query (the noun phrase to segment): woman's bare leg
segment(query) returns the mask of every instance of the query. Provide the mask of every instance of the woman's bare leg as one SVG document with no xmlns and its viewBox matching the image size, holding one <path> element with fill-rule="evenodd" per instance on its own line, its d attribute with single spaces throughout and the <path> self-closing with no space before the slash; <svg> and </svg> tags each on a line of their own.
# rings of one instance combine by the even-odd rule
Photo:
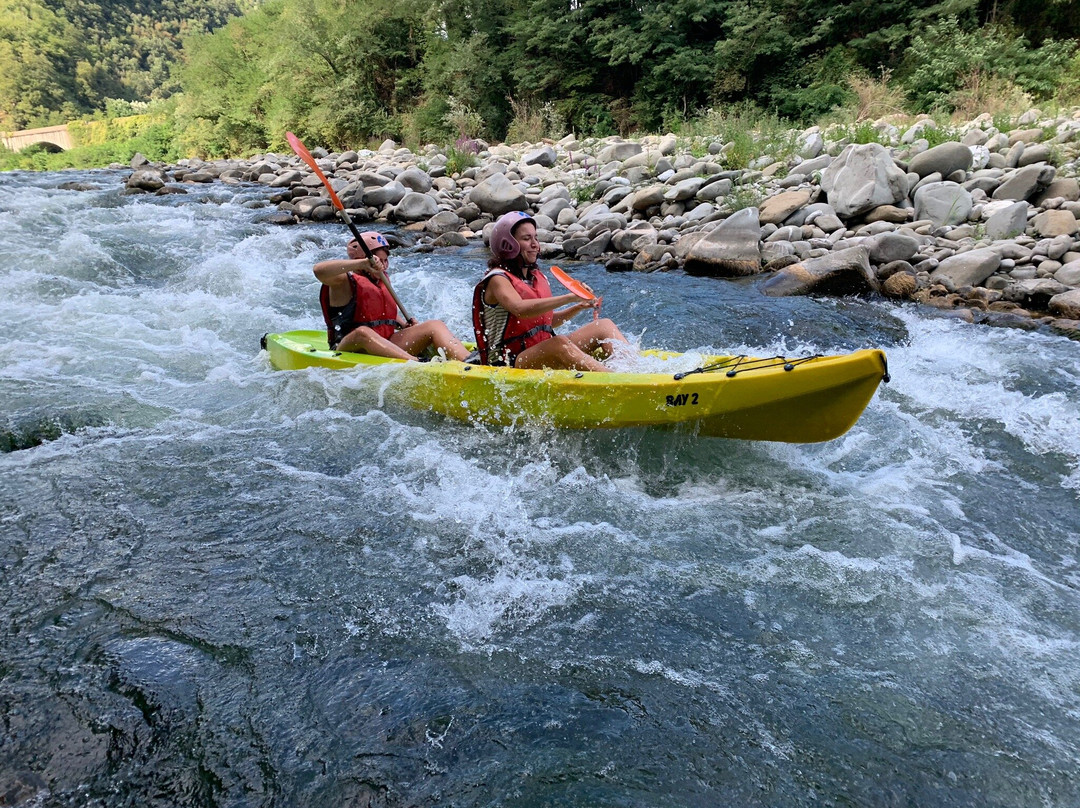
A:
<svg viewBox="0 0 1080 808">
<path fill-rule="evenodd" d="M 515 363 L 515 368 L 528 369 L 568 369 L 597 372 L 608 370 L 603 364 L 585 353 L 568 337 L 556 336 L 531 347 L 517 356 Z"/>
<path fill-rule="evenodd" d="M 443 350 L 448 358 L 464 362 L 469 353 L 458 339 L 453 335 L 441 320 L 428 320 L 398 331 L 389 339 L 395 345 L 413 355 L 418 355 L 430 347 Z"/>
</svg>

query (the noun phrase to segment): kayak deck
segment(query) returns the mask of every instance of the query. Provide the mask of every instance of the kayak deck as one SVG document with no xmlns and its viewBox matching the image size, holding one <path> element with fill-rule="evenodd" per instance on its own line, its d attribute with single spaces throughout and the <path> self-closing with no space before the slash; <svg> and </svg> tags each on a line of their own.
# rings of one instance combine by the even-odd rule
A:
<svg viewBox="0 0 1080 808">
<path fill-rule="evenodd" d="M 385 398 L 461 420 L 500 425 L 531 423 L 560 428 L 676 427 L 691 430 L 702 436 L 803 443 L 829 440 L 843 434 L 856 422 L 887 372 L 885 354 L 879 350 L 863 350 L 844 355 L 791 358 L 782 357 L 706 356 L 698 368 L 687 372 L 608 372 L 588 373 L 566 370 L 527 370 L 466 364 L 454 361 L 410 362 L 328 349 L 324 331 L 292 331 L 264 337 L 272 367 L 285 371 L 316 367 L 339 369 L 393 368 L 394 377 L 385 388 Z M 681 354 L 649 350 L 642 354 L 661 362 L 681 358 Z"/>
</svg>

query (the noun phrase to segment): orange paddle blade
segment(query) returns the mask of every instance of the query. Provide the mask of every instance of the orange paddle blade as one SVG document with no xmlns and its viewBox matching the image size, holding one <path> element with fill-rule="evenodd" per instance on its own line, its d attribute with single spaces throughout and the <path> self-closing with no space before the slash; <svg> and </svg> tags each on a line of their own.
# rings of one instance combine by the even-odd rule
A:
<svg viewBox="0 0 1080 808">
<path fill-rule="evenodd" d="M 300 140 L 291 132 L 286 131 L 286 138 L 294 152 L 308 165 L 319 178 L 328 192 L 332 202 L 337 209 L 343 211 L 345 210 L 343 203 L 341 202 L 327 178 L 318 166 L 315 160 Z"/>
<path fill-rule="evenodd" d="M 553 275 L 566 289 L 584 300 L 591 300 L 597 296 L 588 289 L 580 282 L 556 266 L 549 268 Z"/>
</svg>

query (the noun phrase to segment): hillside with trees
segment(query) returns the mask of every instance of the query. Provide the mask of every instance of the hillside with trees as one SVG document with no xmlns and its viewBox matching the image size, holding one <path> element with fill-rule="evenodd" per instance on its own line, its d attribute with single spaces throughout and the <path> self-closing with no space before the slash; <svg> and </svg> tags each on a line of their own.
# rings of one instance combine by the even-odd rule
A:
<svg viewBox="0 0 1080 808">
<path fill-rule="evenodd" d="M 751 110 L 801 124 L 841 111 L 850 118 L 893 113 L 974 113 L 1041 103 L 1064 104 L 1080 101 L 1080 19 L 1075 0 L 854 0 L 314 0 L 134 0 L 0 0 L 0 129 L 42 125 L 92 114 L 118 115 L 143 102 L 167 98 L 173 153 L 217 156 L 283 148 L 286 128 L 328 147 L 355 146 L 389 137 L 413 143 L 452 141 L 463 136 L 517 140 L 574 133 L 598 136 L 685 128 L 719 110 Z"/>
<path fill-rule="evenodd" d="M 63 123 L 91 113 L 129 113 L 131 101 L 140 104 L 169 97 L 180 88 L 173 68 L 180 64 L 184 39 L 193 34 L 211 32 L 255 4 L 249 0 L 0 0 L 0 129 L 12 130 Z"/>
<path fill-rule="evenodd" d="M 941 111 L 1016 98 L 1043 101 L 1075 92 L 1080 76 L 1077 48 L 1080 20 L 1073 2 L 1040 3 L 915 0 L 838 1 L 742 0 L 270 0 L 217 32 L 191 40 L 182 79 L 185 112 L 195 147 L 212 154 L 282 146 L 282 132 L 289 126 L 318 142 L 339 147 L 385 136 L 419 142 L 471 135 L 510 140 L 538 127 L 553 136 L 561 129 L 594 135 L 673 129 L 711 107 L 743 104 L 796 121 L 809 121 L 833 109 L 857 104 L 859 81 L 889 86 L 895 104 L 910 112 Z"/>
</svg>

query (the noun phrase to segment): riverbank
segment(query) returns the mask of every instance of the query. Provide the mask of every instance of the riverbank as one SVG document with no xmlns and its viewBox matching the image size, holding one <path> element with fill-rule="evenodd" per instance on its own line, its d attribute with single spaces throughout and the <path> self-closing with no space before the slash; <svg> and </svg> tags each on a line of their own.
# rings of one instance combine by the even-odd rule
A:
<svg viewBox="0 0 1080 808">
<path fill-rule="evenodd" d="M 746 154 L 747 144 L 706 137 L 649 136 L 634 140 L 615 138 L 495 145 L 474 141 L 475 155 L 429 145 L 418 154 L 389 140 L 380 149 L 334 153 L 311 150 L 355 222 L 393 223 L 414 234 L 421 249 L 462 246 L 482 237 L 493 220 L 506 211 L 525 210 L 536 218 L 545 260 L 567 259 L 601 263 L 611 271 L 684 271 L 726 279 L 770 273 L 762 288 L 767 295 L 879 295 L 935 307 L 971 323 L 1046 329 L 1080 340 L 1080 109 L 1051 118 L 1030 110 L 1004 132 L 985 114 L 945 132 L 929 117 L 901 127 L 885 119 L 857 129 L 813 127 L 757 143 L 756 157 Z M 319 179 L 294 155 L 262 154 L 249 159 L 150 164 L 137 157 L 126 186 L 130 193 L 183 193 L 185 183 L 258 183 L 277 189 L 275 222 L 330 221 L 337 215 Z"/>
</svg>

